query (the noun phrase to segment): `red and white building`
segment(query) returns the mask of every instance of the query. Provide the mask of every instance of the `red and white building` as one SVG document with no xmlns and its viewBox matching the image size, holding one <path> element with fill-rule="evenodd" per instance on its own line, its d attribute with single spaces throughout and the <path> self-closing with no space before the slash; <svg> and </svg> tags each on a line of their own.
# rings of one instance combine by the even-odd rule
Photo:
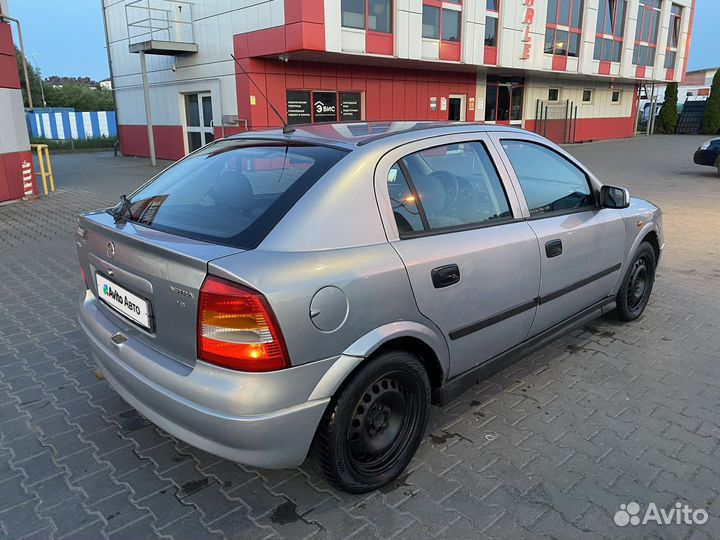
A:
<svg viewBox="0 0 720 540">
<path fill-rule="evenodd" d="M 35 184 L 29 138 L 25 118 L 21 86 L 16 59 L 11 24 L 15 22 L 9 18 L 7 0 L 0 0 L 0 202 L 10 201 L 37 194 Z"/>
<path fill-rule="evenodd" d="M 113 83 L 116 94 L 122 153 L 148 156 L 147 111 L 151 115 L 157 157 L 174 159 L 222 134 L 281 125 L 270 105 L 291 122 L 434 120 L 482 121 L 518 125 L 563 140 L 583 141 L 633 136 L 639 83 L 681 81 L 687 67 L 695 0 L 194 0 L 103 0 Z M 143 85 L 141 58 L 145 54 L 148 85 Z"/>
</svg>

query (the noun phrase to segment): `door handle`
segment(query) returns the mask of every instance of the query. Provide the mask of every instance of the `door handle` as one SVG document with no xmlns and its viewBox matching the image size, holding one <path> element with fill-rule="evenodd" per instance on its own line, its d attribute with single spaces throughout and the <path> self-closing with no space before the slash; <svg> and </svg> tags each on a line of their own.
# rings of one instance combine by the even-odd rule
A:
<svg viewBox="0 0 720 540">
<path fill-rule="evenodd" d="M 458 265 L 454 264 L 434 268 L 431 272 L 432 281 L 435 288 L 443 288 L 459 282 L 460 280 L 460 275 Z"/>
<path fill-rule="evenodd" d="M 558 239 L 548 241 L 545 245 L 545 250 L 547 258 L 551 258 L 556 257 L 562 254 L 563 250 L 562 241 Z"/>
</svg>

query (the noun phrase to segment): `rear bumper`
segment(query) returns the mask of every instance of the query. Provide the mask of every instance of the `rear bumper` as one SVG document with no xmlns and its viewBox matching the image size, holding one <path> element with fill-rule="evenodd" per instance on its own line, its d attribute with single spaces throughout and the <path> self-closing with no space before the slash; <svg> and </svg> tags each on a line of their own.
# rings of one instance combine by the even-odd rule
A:
<svg viewBox="0 0 720 540">
<path fill-rule="evenodd" d="M 219 456 L 248 465 L 266 468 L 285 468 L 301 464 L 306 457 L 316 429 L 329 401 L 329 396 L 309 399 L 319 381 L 336 359 L 329 359 L 272 373 L 249 373 L 232 371 L 198 361 L 193 369 L 162 354 L 122 331 L 118 325 L 99 310 L 94 296 L 88 292 L 82 303 L 79 315 L 80 325 L 88 337 L 95 360 L 110 384 L 126 401 L 156 425 L 185 442 Z M 110 339 L 120 332 L 128 339 L 118 346 Z"/>
</svg>

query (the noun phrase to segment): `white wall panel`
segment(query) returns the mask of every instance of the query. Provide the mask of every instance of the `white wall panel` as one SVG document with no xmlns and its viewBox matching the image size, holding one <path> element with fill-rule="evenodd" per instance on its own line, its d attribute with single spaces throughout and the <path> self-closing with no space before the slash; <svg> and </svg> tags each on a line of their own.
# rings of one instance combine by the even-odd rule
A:
<svg viewBox="0 0 720 540">
<path fill-rule="evenodd" d="M 343 28 L 341 32 L 341 47 L 343 52 L 364 53 L 365 51 L 366 40 L 365 31 L 353 29 Z"/>
<path fill-rule="evenodd" d="M 341 18 L 341 3 L 336 0 L 324 0 L 325 27 L 325 38 L 326 50 L 334 52 L 338 52 L 342 51 Z"/>
<path fill-rule="evenodd" d="M 233 51 L 233 35 L 284 24 L 284 0 L 199 0 L 192 5 L 193 34 L 194 40 L 198 45 L 198 53 L 190 56 L 176 57 L 147 55 L 147 63 L 154 122 L 158 125 L 179 124 L 181 119 L 178 92 L 184 92 L 191 87 L 200 91 L 213 90 L 214 117 L 219 124 L 222 115 L 237 114 L 235 75 L 235 65 L 230 55 Z M 118 119 L 120 124 L 145 124 L 144 103 L 142 97 L 139 55 L 128 52 L 128 32 L 125 6 L 130 0 L 104 0 L 115 88 L 118 96 Z M 152 5 L 169 4 L 158 0 L 151 0 Z"/>
<path fill-rule="evenodd" d="M 421 59 L 422 53 L 422 14 L 415 12 L 409 12 L 409 30 L 410 34 L 408 39 L 409 43 L 409 59 Z"/>
<path fill-rule="evenodd" d="M 435 40 L 423 39 L 422 41 L 421 58 L 427 60 L 435 60 L 439 59 L 439 41 Z"/>
<path fill-rule="evenodd" d="M 578 118 L 628 118 L 632 113 L 632 105 L 634 93 L 634 84 L 614 84 L 611 89 L 610 83 L 607 79 L 597 78 L 591 80 L 581 81 L 566 79 L 531 77 L 526 79 L 525 90 L 524 110 L 523 115 L 525 119 L 533 119 L 537 100 L 547 101 L 549 88 L 560 88 L 560 102 L 571 101 L 578 108 Z M 612 103 L 611 99 L 613 90 L 618 90 L 622 92 L 620 103 Z M 592 90 L 592 100 L 588 103 L 582 101 L 583 93 L 586 89 Z"/>
<path fill-rule="evenodd" d="M 2 128 L 0 131 L 0 154 L 24 151 L 29 150 L 29 139 L 27 126 L 25 118 L 22 95 L 20 89 L 14 89 L 0 88 L 0 119 L 2 119 Z"/>
</svg>

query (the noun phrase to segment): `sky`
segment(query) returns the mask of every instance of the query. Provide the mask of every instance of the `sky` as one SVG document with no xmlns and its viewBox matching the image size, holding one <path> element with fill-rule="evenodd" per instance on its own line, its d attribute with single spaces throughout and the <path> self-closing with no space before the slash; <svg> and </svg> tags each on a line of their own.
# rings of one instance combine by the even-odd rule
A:
<svg viewBox="0 0 720 540">
<path fill-rule="evenodd" d="M 97 81 L 109 77 L 102 14 L 101 0 L 9 0 L 10 15 L 20 19 L 23 29 L 23 35 L 28 56 L 35 55 L 30 61 L 38 66 L 45 77 L 53 75 L 66 76 L 88 76 Z M 717 22 L 720 18 L 720 0 L 697 0 L 696 13 L 689 65 L 689 70 L 720 66 L 720 48 L 717 44 Z"/>
<path fill-rule="evenodd" d="M 8 0 L 10 15 L 21 20 L 25 49 L 31 63 L 39 67 L 43 77 L 55 75 L 80 77 L 87 76 L 95 80 L 101 80 L 109 77 L 109 73 L 102 13 L 101 0 Z"/>
</svg>

